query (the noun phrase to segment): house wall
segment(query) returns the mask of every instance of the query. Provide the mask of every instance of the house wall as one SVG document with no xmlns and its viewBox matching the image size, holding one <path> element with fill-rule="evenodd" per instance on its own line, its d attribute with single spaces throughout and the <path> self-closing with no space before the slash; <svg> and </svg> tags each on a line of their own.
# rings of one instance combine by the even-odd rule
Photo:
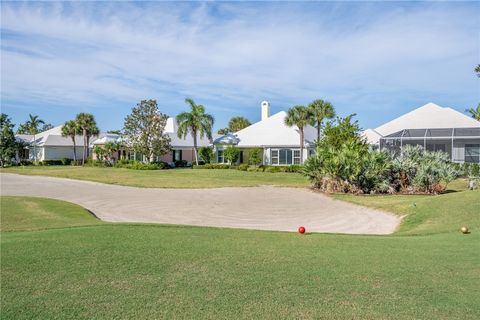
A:
<svg viewBox="0 0 480 320">
<path fill-rule="evenodd" d="M 181 148 L 173 148 L 170 152 L 164 155 L 160 158 L 160 160 L 168 163 L 173 162 L 173 150 L 182 150 L 182 160 L 186 160 L 187 162 L 192 163 L 195 161 L 194 151 L 193 148 L 179 149 Z"/>
<path fill-rule="evenodd" d="M 66 158 L 73 159 L 74 157 L 73 147 L 69 146 L 48 146 L 43 148 L 42 149 L 43 153 L 42 154 L 42 159 L 40 160 L 59 160 L 63 158 Z M 83 154 L 83 147 L 76 147 L 76 149 L 77 159 L 81 159 Z"/>
<path fill-rule="evenodd" d="M 267 147 L 265 148 L 259 148 L 263 150 L 261 156 L 263 160 L 262 164 L 267 165 L 275 165 L 277 164 L 272 164 L 271 157 L 271 150 L 274 149 L 284 149 L 299 150 L 299 148 L 271 147 Z M 243 156 L 243 162 L 241 163 L 249 163 L 249 152 L 254 148 L 238 148 L 244 153 Z M 222 150 L 226 148 L 226 146 L 216 146 L 214 163 L 218 161 L 217 160 L 218 150 Z M 309 154 L 309 150 L 314 150 L 312 149 L 304 148 L 303 153 L 303 159 L 304 161 L 308 158 Z"/>
</svg>

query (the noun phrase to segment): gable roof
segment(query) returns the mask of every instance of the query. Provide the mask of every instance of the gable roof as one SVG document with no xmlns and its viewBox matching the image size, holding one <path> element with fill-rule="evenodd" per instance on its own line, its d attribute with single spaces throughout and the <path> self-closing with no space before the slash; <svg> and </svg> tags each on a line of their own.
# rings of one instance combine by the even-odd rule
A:
<svg viewBox="0 0 480 320">
<path fill-rule="evenodd" d="M 366 137 L 368 142 L 373 144 L 377 143 L 381 137 L 406 129 L 429 129 L 452 128 L 463 128 L 480 127 L 480 122 L 449 107 L 442 107 L 433 103 L 428 103 L 380 126 L 374 129 L 366 129 L 363 134 Z"/>
<path fill-rule="evenodd" d="M 297 126 L 289 127 L 284 123 L 287 114 L 284 110 L 267 118 L 249 126 L 233 134 L 237 141 L 237 147 L 295 147 L 299 146 L 300 134 Z M 316 138 L 316 129 L 311 126 L 307 126 L 303 129 L 305 134 L 304 141 L 304 146 L 308 147 L 313 145 Z M 215 140 L 214 144 L 222 144 L 225 137 L 225 136 Z M 229 137 L 228 141 L 233 141 L 232 137 Z"/>
</svg>

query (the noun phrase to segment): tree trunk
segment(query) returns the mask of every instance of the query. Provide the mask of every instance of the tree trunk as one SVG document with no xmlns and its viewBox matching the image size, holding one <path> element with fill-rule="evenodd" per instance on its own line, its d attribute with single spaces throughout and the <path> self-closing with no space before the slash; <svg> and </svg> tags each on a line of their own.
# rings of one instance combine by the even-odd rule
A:
<svg viewBox="0 0 480 320">
<path fill-rule="evenodd" d="M 76 162 L 76 145 L 75 136 L 72 137 L 73 147 L 73 152 L 74 162 Z"/>
<path fill-rule="evenodd" d="M 34 162 L 38 161 L 37 160 L 36 147 L 36 135 L 34 134 L 33 146 L 34 154 Z"/>
<path fill-rule="evenodd" d="M 87 133 L 86 140 L 87 143 L 86 148 L 86 156 L 88 160 L 89 154 L 89 145 L 90 137 Z"/>
<path fill-rule="evenodd" d="M 194 149 L 195 159 L 196 165 L 198 165 L 198 160 L 197 143 L 197 135 L 195 131 L 192 131 L 194 145 Z"/>
<path fill-rule="evenodd" d="M 317 142 L 320 141 L 320 137 L 321 123 L 319 120 L 317 123 Z"/>
<path fill-rule="evenodd" d="M 301 139 L 300 144 L 300 164 L 303 164 L 303 156 L 304 140 L 304 130 L 302 127 L 300 130 L 300 141 Z"/>
<path fill-rule="evenodd" d="M 83 167 L 85 163 L 86 153 L 86 130 L 83 130 L 83 141 L 84 147 L 83 145 L 82 160 L 82 165 Z"/>
</svg>

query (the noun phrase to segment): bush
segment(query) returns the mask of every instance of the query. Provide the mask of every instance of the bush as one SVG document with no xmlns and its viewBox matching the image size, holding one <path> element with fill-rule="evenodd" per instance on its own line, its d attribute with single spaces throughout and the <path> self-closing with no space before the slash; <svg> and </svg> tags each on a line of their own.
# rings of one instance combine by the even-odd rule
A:
<svg viewBox="0 0 480 320">
<path fill-rule="evenodd" d="M 188 166 L 188 162 L 185 160 L 178 160 L 173 163 L 175 163 L 175 167 L 179 168 L 182 167 L 186 167 Z"/>
<path fill-rule="evenodd" d="M 34 165 L 34 162 L 30 160 L 20 160 L 17 164 L 17 165 L 22 166 L 30 166 Z"/>
<path fill-rule="evenodd" d="M 62 165 L 70 165 L 72 161 L 72 159 L 66 158 L 62 158 L 61 161 Z"/>
<path fill-rule="evenodd" d="M 278 166 L 268 166 L 265 170 L 265 172 L 274 173 L 282 172 L 282 167 Z"/>
<path fill-rule="evenodd" d="M 291 166 L 286 167 L 285 172 L 294 173 L 298 173 L 302 172 L 303 168 L 303 166 L 301 165 L 289 165 Z"/>
<path fill-rule="evenodd" d="M 154 161 L 156 162 L 151 162 L 151 164 L 155 165 L 159 168 L 157 169 L 169 169 L 170 167 L 168 163 L 163 161 Z"/>
<path fill-rule="evenodd" d="M 247 164 L 241 164 L 237 166 L 236 169 L 242 171 L 248 171 L 249 165 Z"/>
<path fill-rule="evenodd" d="M 88 166 L 99 167 L 111 167 L 112 165 L 113 164 L 109 162 L 104 160 L 93 160 L 89 159 L 89 161 L 87 163 Z"/>
<path fill-rule="evenodd" d="M 63 165 L 62 160 L 42 160 L 44 161 L 40 161 L 39 164 L 43 166 L 59 165 Z"/>
<path fill-rule="evenodd" d="M 263 151 L 261 148 L 255 148 L 250 150 L 248 155 L 249 157 L 249 159 L 248 160 L 251 165 L 257 166 L 261 164 L 262 163 L 262 159 Z"/>
<path fill-rule="evenodd" d="M 227 146 L 229 147 L 225 148 L 223 153 L 225 160 L 226 160 L 231 164 L 235 163 L 238 159 L 240 155 L 240 151 L 237 147 L 233 146 Z"/>
<path fill-rule="evenodd" d="M 203 164 L 210 163 L 211 163 L 215 156 L 215 154 L 213 148 L 207 147 L 201 147 L 198 152 L 199 160 L 203 161 L 205 163 Z M 199 162 L 200 164 L 200 161 Z"/>
<path fill-rule="evenodd" d="M 169 168 L 168 163 L 162 161 L 149 163 L 145 163 L 138 161 L 132 160 L 128 160 L 122 159 L 124 160 L 119 160 L 115 165 L 115 167 L 119 168 L 123 168 L 137 170 L 156 170 L 165 169 Z"/>
</svg>

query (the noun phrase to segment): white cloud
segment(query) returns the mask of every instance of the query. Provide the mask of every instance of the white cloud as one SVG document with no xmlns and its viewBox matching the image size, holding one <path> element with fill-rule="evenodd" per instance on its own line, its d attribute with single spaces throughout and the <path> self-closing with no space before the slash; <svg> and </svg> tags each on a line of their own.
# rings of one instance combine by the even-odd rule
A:
<svg viewBox="0 0 480 320">
<path fill-rule="evenodd" d="M 155 3 L 146 5 L 74 3 L 67 5 L 58 4 L 40 5 L 2 5 L 2 76 L 2 99 L 26 103 L 42 101 L 53 105 L 94 104 L 111 99 L 118 101 L 137 101 L 148 96 L 179 105 L 186 95 L 211 102 L 212 108 L 220 111 L 240 106 L 258 107 L 255 103 L 265 97 L 286 103 L 306 103 L 314 97 L 327 97 L 348 109 L 348 105 L 379 109 L 393 97 L 406 100 L 409 95 L 472 95 L 472 70 L 478 50 L 478 19 L 469 8 L 444 5 L 420 5 L 419 9 L 397 8 L 383 4 L 369 5 L 359 14 L 349 12 L 339 4 L 325 11 L 326 4 L 309 4 L 307 9 L 301 4 L 270 5 L 214 4 L 185 4 L 178 5 Z"/>
</svg>

